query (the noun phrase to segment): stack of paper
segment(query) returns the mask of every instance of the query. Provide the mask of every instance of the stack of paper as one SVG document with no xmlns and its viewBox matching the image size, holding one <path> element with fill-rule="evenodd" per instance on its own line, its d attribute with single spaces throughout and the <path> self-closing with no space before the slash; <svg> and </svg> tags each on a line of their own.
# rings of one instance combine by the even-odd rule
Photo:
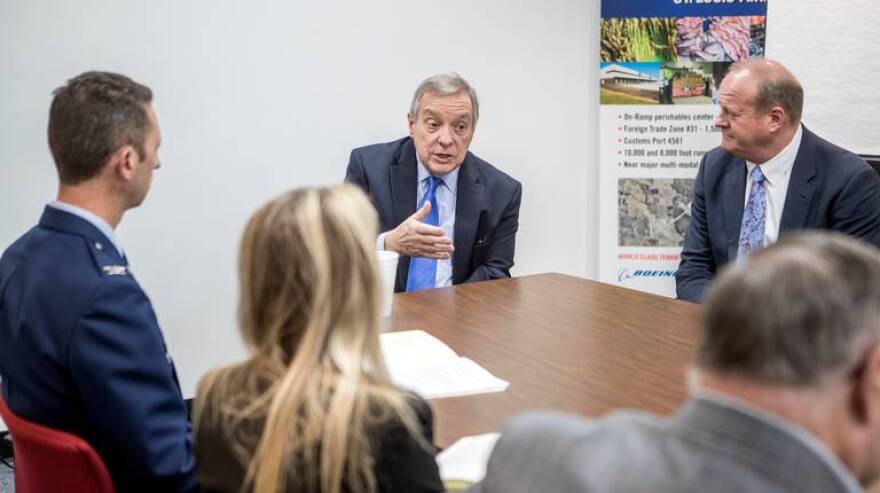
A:
<svg viewBox="0 0 880 493">
<path fill-rule="evenodd" d="M 480 435 L 465 437 L 457 441 L 452 445 L 438 454 L 437 459 L 441 478 L 447 486 L 453 485 L 457 488 L 462 488 L 480 481 L 484 478 L 490 454 L 500 436 L 499 432 Z"/>
<path fill-rule="evenodd" d="M 438 339 L 420 330 L 405 331 L 381 334 L 381 344 L 383 353 L 392 381 L 399 386 L 412 390 L 427 399 L 432 399 L 504 391 L 510 383 L 496 377 L 476 363 L 465 357 L 460 357 L 448 346 Z"/>
</svg>

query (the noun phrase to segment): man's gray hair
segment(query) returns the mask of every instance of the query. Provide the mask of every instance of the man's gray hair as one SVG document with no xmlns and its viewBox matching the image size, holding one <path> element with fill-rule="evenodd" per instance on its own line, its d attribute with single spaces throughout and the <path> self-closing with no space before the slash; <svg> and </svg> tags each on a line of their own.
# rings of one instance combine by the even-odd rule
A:
<svg viewBox="0 0 880 493">
<path fill-rule="evenodd" d="M 704 306 L 703 337 L 698 356 L 698 366 L 723 374 L 738 375 L 765 383 L 808 386 L 818 383 L 821 377 L 835 371 L 852 370 L 860 361 L 866 346 L 880 340 L 880 250 L 853 238 L 830 232 L 803 232 L 786 236 L 776 244 L 751 254 L 722 273 L 713 285 Z"/>
<path fill-rule="evenodd" d="M 411 103 L 410 112 L 410 117 L 416 120 L 420 106 L 420 101 L 423 95 L 427 93 L 431 93 L 444 96 L 457 94 L 461 92 L 466 91 L 471 101 L 474 124 L 475 125 L 479 117 L 479 104 L 475 90 L 470 86 L 466 80 L 459 75 L 453 72 L 449 72 L 433 76 L 426 79 L 420 83 L 415 92 Z"/>
</svg>

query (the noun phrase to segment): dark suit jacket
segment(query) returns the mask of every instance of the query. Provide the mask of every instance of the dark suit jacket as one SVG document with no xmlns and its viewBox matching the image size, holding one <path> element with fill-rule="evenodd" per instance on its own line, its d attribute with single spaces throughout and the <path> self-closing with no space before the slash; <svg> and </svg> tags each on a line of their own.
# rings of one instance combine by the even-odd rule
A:
<svg viewBox="0 0 880 493">
<path fill-rule="evenodd" d="M 786 232 L 809 228 L 830 229 L 858 237 L 880 247 L 880 177 L 866 162 L 857 156 L 818 137 L 804 127 L 801 144 L 792 169 L 780 225 L 780 237 Z M 690 222 L 685 236 L 680 265 L 676 275 L 677 298 L 700 303 L 717 270 L 736 257 L 744 205 L 747 167 L 745 161 L 732 155 L 719 147 L 706 154 L 703 158 L 694 185 Z"/>
<path fill-rule="evenodd" d="M 90 223 L 70 213 L 46 207 L 39 224 L 13 243 L 0 258 L 0 369 L 3 396 L 12 411 L 23 418 L 82 437 L 95 448 L 108 467 L 117 491 L 187 491 L 195 488 L 194 465 L 189 421 L 174 369 L 150 303 L 110 240 Z"/>
<path fill-rule="evenodd" d="M 853 477 L 840 474 L 816 451 L 786 429 L 713 399 L 696 398 L 689 401 L 671 418 L 664 419 L 642 412 L 622 410 L 595 421 L 558 413 L 532 412 L 513 419 L 505 428 L 489 459 L 485 481 L 472 489 L 470 493 L 509 493 L 530 492 L 553 493 L 672 493 L 695 492 L 729 493 L 750 492 L 847 493 L 861 491 Z"/>
<path fill-rule="evenodd" d="M 455 223 L 454 227 L 453 284 L 510 277 L 510 269 L 514 263 L 514 251 L 522 189 L 519 182 L 469 152 L 460 167 L 457 189 Z M 346 174 L 346 181 L 358 185 L 369 194 L 378 211 L 382 232 L 396 227 L 417 210 L 417 161 L 415 147 L 410 136 L 396 141 L 359 148 L 352 151 Z M 403 291 L 406 286 L 409 263 L 409 257 L 401 257 L 398 267 L 395 291 Z"/>
</svg>

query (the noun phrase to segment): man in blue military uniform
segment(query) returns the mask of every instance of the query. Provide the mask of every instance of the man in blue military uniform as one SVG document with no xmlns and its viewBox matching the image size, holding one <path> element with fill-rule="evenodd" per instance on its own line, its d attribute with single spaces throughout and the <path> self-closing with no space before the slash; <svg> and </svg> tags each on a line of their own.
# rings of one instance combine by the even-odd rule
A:
<svg viewBox="0 0 880 493">
<path fill-rule="evenodd" d="M 38 224 L 12 244 L 0 258 L 0 371 L 2 395 L 12 411 L 23 418 L 78 435 L 91 444 L 106 463 L 117 491 L 187 491 L 196 489 L 190 425 L 174 368 L 149 300 L 130 271 L 128 262 L 113 233 L 126 210 L 140 205 L 149 190 L 154 170 L 160 165 L 157 153 L 161 138 L 150 89 L 120 74 L 88 71 L 55 91 L 49 118 L 49 142 L 60 180 L 57 200 L 47 205 Z"/>
</svg>

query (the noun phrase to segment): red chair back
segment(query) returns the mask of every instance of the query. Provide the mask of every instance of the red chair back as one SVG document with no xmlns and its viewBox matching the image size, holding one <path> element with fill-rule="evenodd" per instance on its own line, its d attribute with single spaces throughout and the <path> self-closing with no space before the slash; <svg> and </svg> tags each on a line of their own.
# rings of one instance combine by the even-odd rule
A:
<svg viewBox="0 0 880 493">
<path fill-rule="evenodd" d="M 13 442 L 15 473 L 15 489 L 17 493 L 52 493 L 61 491 L 75 493 L 83 492 L 113 493 L 114 489 L 110 476 L 101 458 L 89 444 L 77 436 L 28 421 L 12 413 L 0 395 L 0 415 L 7 426 Z"/>
</svg>

